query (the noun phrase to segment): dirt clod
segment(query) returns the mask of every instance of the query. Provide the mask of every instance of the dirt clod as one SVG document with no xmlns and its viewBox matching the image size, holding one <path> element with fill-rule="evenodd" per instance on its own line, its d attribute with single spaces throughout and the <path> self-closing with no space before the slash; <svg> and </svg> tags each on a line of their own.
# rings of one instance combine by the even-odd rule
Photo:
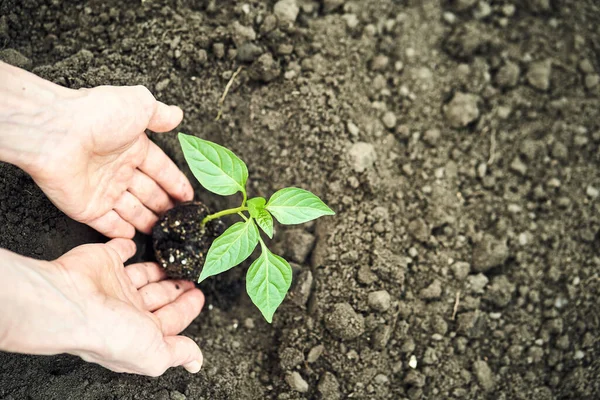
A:
<svg viewBox="0 0 600 400">
<path fill-rule="evenodd" d="M 336 337 L 345 341 L 354 339 L 363 334 L 364 330 L 364 320 L 363 316 L 355 311 L 349 303 L 337 303 L 332 308 L 331 312 L 325 316 L 325 324 L 328 330 Z"/>
</svg>

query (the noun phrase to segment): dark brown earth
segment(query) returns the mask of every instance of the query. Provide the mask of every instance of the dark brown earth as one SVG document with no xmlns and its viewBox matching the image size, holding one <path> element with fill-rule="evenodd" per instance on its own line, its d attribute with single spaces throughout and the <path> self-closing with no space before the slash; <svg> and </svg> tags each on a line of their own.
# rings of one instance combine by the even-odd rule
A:
<svg viewBox="0 0 600 400">
<path fill-rule="evenodd" d="M 245 264 L 202 284 L 208 298 L 204 312 L 185 332 L 202 346 L 206 366 L 197 376 L 176 369 L 157 379 L 118 375 L 71 357 L 40 357 L 0 354 L 0 399 L 8 399 L 492 399 L 600 399 L 600 80 L 600 9 L 596 0 L 363 0 L 297 0 L 299 10 L 287 1 L 224 1 L 64 2 L 53 0 L 0 1 L 0 57 L 72 89 L 100 85 L 147 85 L 161 101 L 181 105 L 186 115 L 180 130 L 225 145 L 247 162 L 250 173 L 249 196 L 266 196 L 283 187 L 299 185 L 321 196 L 337 213 L 336 217 L 291 229 L 279 227 L 272 249 L 295 263 L 297 285 L 268 326 L 244 292 Z M 0 246 L 33 257 L 50 259 L 81 243 L 103 240 L 89 229 L 71 221 L 54 208 L 28 176 L 11 166 L 0 165 Z M 151 136 L 182 168 L 186 168 L 174 134 Z M 198 187 L 197 197 L 216 210 L 232 206 L 240 199 L 212 197 Z M 215 122 L 219 99 L 229 79 L 241 64 L 245 66 L 225 100 L 222 120 Z"/>
<path fill-rule="evenodd" d="M 204 225 L 200 223 L 210 212 L 203 203 L 196 201 L 179 204 L 165 213 L 155 225 L 152 232 L 152 241 L 156 262 L 166 270 L 169 277 L 175 279 L 185 279 L 193 281 L 197 280 L 202 270 L 207 253 L 214 239 L 224 232 L 224 222 L 220 220 L 213 220 Z"/>
</svg>

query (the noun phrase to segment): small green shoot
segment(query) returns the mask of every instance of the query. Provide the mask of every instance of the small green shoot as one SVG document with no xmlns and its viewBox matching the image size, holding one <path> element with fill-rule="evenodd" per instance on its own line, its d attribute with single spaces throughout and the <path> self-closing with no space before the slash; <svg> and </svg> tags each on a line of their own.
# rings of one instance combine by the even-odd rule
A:
<svg viewBox="0 0 600 400">
<path fill-rule="evenodd" d="M 178 136 L 186 160 L 192 172 L 202 186 L 214 193 L 225 196 L 242 193 L 242 202 L 240 206 L 215 213 L 204 218 L 200 224 L 228 215 L 238 214 L 243 220 L 232 225 L 214 241 L 209 250 L 198 281 L 200 282 L 209 277 L 226 271 L 238 265 L 250 256 L 260 242 L 261 254 L 252 264 L 247 272 L 246 287 L 250 298 L 259 309 L 269 324 L 276 310 L 282 302 L 291 285 L 292 277 L 292 269 L 287 261 L 269 250 L 261 237 L 260 230 L 266 234 L 269 238 L 273 238 L 273 216 L 280 223 L 286 225 L 301 224 L 323 216 L 335 214 L 323 201 L 309 191 L 293 187 L 282 189 L 273 194 L 269 200 L 259 197 L 247 199 L 246 185 L 248 178 L 248 171 L 245 163 L 229 150 L 217 144 L 188 135 L 179 132 Z"/>
</svg>

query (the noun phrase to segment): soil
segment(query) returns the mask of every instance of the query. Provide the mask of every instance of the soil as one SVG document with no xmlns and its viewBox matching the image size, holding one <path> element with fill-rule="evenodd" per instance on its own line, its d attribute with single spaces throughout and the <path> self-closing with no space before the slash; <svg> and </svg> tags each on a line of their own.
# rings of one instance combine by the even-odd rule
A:
<svg viewBox="0 0 600 400">
<path fill-rule="evenodd" d="M 220 220 L 213 220 L 202 226 L 200 222 L 211 213 L 203 203 L 197 201 L 179 204 L 165 213 L 153 228 L 152 239 L 154 254 L 158 263 L 165 269 L 169 277 L 175 279 L 185 279 L 193 281 L 197 280 L 201 273 L 205 258 L 214 239 L 224 232 L 225 228 L 224 222 Z"/>
<path fill-rule="evenodd" d="M 337 212 L 336 216 L 295 228 L 278 227 L 271 250 L 294 261 L 295 285 L 269 326 L 244 292 L 246 263 L 202 284 L 208 300 L 202 315 L 184 332 L 200 344 L 206 359 L 202 372 L 193 376 L 176 369 L 157 379 L 116 374 L 69 356 L 41 357 L 0 354 L 0 399 L 516 399 L 600 399 L 600 92 L 600 9 L 596 0 L 360 0 L 207 1 L 175 0 L 62 2 L 53 0 L 0 0 L 0 57 L 72 89 L 100 85 L 147 85 L 159 100 L 181 106 L 186 114 L 180 130 L 228 146 L 249 165 L 249 195 L 267 197 L 281 187 L 298 186 L 315 192 Z M 0 164 L 0 246 L 29 256 L 50 259 L 81 243 L 104 240 L 91 230 L 68 219 L 49 202 L 26 174 L 11 166 Z M 150 135 L 187 172 L 175 134 Z M 234 205 L 240 199 L 212 197 L 198 187 L 197 197 L 215 210 Z M 215 121 L 224 87 L 240 65 L 244 66 L 224 101 L 222 119 Z"/>
</svg>

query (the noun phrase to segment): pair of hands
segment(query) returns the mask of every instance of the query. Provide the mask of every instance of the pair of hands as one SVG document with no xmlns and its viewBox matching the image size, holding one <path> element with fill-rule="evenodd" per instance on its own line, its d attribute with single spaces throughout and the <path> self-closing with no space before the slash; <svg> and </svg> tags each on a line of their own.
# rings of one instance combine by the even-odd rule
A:
<svg viewBox="0 0 600 400">
<path fill-rule="evenodd" d="M 155 263 L 136 264 L 124 267 L 123 263 L 135 253 L 135 244 L 131 241 L 136 229 L 148 234 L 160 215 L 178 201 L 192 200 L 192 185 L 171 160 L 146 136 L 145 129 L 164 133 L 175 128 L 184 117 L 181 109 L 158 102 L 145 87 L 101 87 L 76 91 L 57 86 L 16 68 L 0 63 L 1 93 L 6 102 L 0 101 L 0 128 L 8 127 L 4 138 L 0 135 L 0 159 L 14 164 L 27 171 L 55 205 L 73 219 L 87 224 L 109 237 L 116 238 L 106 244 L 80 246 L 48 265 L 43 262 L 16 262 L 15 277 L 26 282 L 31 273 L 50 276 L 40 284 L 47 283 L 70 300 L 68 304 L 57 302 L 55 313 L 61 313 L 72 304 L 77 315 L 81 315 L 80 326 L 68 332 L 73 346 L 51 346 L 47 328 L 37 320 L 31 304 L 22 304 L 25 322 L 12 323 L 11 330 L 3 332 L 0 324 L 0 349 L 40 354 L 71 353 L 119 372 L 130 372 L 154 376 L 162 374 L 169 367 L 183 365 L 189 372 L 198 372 L 202 363 L 202 354 L 194 341 L 178 335 L 199 314 L 204 302 L 203 294 L 190 282 L 167 280 L 161 268 Z M 46 324 L 53 324 L 50 318 L 43 318 Z"/>
</svg>

